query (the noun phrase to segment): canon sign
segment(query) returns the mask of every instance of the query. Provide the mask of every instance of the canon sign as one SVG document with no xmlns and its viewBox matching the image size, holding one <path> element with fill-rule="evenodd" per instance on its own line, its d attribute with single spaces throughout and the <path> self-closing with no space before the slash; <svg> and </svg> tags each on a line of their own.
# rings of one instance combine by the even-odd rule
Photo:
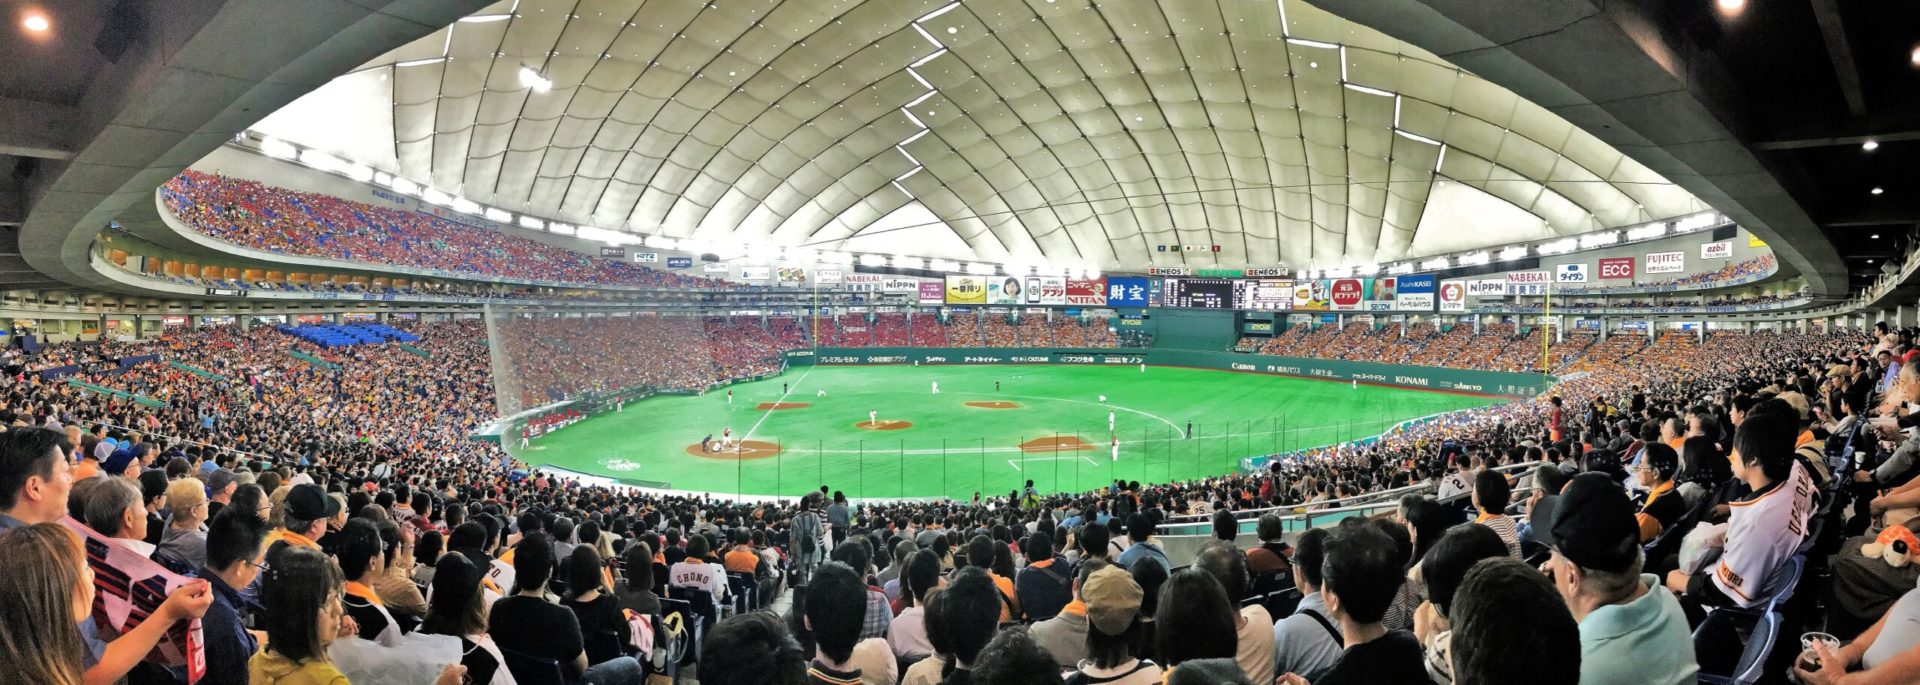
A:
<svg viewBox="0 0 1920 685">
<path fill-rule="evenodd" d="M 1602 258 L 1598 260 L 1599 279 L 1632 279 L 1635 275 L 1635 260 L 1631 257 L 1618 257 L 1616 258 Z"/>
</svg>

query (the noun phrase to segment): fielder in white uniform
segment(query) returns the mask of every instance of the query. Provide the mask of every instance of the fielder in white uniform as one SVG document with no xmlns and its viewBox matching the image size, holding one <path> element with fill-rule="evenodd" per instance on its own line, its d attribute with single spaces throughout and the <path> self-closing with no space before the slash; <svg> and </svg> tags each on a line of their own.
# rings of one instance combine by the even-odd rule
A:
<svg viewBox="0 0 1920 685">
<path fill-rule="evenodd" d="M 1146 369 L 1146 365 L 1144 363 L 1140 363 L 1140 373 L 1144 373 Z"/>
<path fill-rule="evenodd" d="M 1104 395 L 1098 395 L 1098 402 L 1101 404 L 1105 404 L 1108 398 Z"/>
<path fill-rule="evenodd" d="M 870 418 L 869 423 L 870 426 L 877 426 L 877 410 L 872 410 L 868 413 Z"/>
<path fill-rule="evenodd" d="M 936 380 L 931 383 L 931 394 L 939 394 L 939 386 Z"/>
<path fill-rule="evenodd" d="M 1115 413 L 1111 410 L 1108 417 L 1109 421 L 1109 427 L 1111 433 L 1114 430 L 1115 426 Z"/>
<path fill-rule="evenodd" d="M 1111 448 L 1111 461 L 1117 462 L 1119 446 L 1117 435 L 1112 439 Z"/>
</svg>

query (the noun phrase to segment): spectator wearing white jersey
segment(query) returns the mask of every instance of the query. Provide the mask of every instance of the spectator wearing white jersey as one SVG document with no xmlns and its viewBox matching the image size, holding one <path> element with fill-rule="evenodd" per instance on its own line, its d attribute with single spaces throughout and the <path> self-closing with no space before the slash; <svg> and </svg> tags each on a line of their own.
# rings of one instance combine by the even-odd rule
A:
<svg viewBox="0 0 1920 685">
<path fill-rule="evenodd" d="M 1776 398 L 1757 405 L 1747 416 L 1735 433 L 1730 459 L 1734 475 L 1750 487 L 1751 493 L 1729 503 L 1730 517 L 1725 526 L 1725 548 L 1711 572 L 1688 575 L 1679 569 L 1668 574 L 1666 585 L 1692 603 L 1748 607 L 1765 600 L 1767 579 L 1794 553 L 1804 539 L 1816 489 L 1808 475 L 1794 459 L 1794 444 L 1798 427 L 1796 409 Z"/>
<path fill-rule="evenodd" d="M 726 604 L 729 586 L 724 566 L 708 562 L 710 547 L 706 537 L 694 534 L 686 544 L 687 558 L 670 566 L 668 575 L 670 587 L 705 589 L 711 593 L 717 607 Z"/>
</svg>

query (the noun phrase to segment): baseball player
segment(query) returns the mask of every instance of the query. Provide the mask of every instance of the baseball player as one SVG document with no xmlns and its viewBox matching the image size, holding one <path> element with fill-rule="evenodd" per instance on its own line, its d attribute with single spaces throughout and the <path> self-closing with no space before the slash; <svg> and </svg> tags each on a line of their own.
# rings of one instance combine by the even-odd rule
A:
<svg viewBox="0 0 1920 685">
<path fill-rule="evenodd" d="M 877 427 L 877 410 L 870 410 L 869 415 L 869 427 Z"/>
<path fill-rule="evenodd" d="M 939 386 L 937 381 L 933 381 L 931 384 L 931 394 L 939 395 Z"/>
</svg>

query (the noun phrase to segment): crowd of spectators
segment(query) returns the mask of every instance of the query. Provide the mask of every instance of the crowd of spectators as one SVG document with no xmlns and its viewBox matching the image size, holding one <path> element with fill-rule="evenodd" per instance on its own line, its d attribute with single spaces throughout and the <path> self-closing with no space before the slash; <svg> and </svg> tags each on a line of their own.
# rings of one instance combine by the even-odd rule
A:
<svg viewBox="0 0 1920 685">
<path fill-rule="evenodd" d="M 951 346 L 964 348 L 985 346 L 985 341 L 981 334 L 982 325 L 978 316 L 971 314 L 962 313 L 952 315 L 946 324 L 947 330 L 947 338 Z"/>
<path fill-rule="evenodd" d="M 47 354 L 82 367 L 88 382 L 117 383 L 166 400 L 160 408 L 87 393 L 18 370 L 0 381 L 0 580 L 0 642 L 0 671 L 23 683 L 185 682 L 168 646 L 184 621 L 201 620 L 208 685 L 378 682 L 501 683 L 559 674 L 568 682 L 629 683 L 673 675 L 671 660 L 654 658 L 675 625 L 691 626 L 700 683 L 1259 683 L 1686 683 L 1759 637 L 1690 635 L 1744 611 L 1797 611 L 1795 622 L 1838 638 L 1766 666 L 1809 683 L 1911 682 L 1920 677 L 1920 597 L 1913 564 L 1887 564 L 1900 528 L 1887 516 L 1911 503 L 1919 440 L 1899 435 L 1920 384 L 1910 332 L 1872 341 L 1850 333 L 1666 335 L 1644 350 L 1560 383 L 1549 396 L 1455 413 L 1368 441 L 1289 455 L 1254 473 L 1159 485 L 1120 483 L 1091 492 L 915 502 L 850 502 L 826 486 L 794 502 L 738 502 L 588 486 L 535 472 L 463 434 L 491 411 L 482 328 L 469 320 L 416 327 L 424 357 L 387 343 L 312 351 L 340 368 L 283 363 L 294 343 L 277 331 L 195 330 L 161 341 L 161 360 L 108 376 L 106 347 L 59 345 Z M 1397 514 L 1288 535 L 1272 505 L 1325 508 L 1381 489 L 1419 482 L 1436 495 L 1401 498 Z M 118 563 L 103 544 L 186 577 L 126 621 L 103 609 Z M 1800 564 L 1829 570 L 1827 612 L 1781 608 L 1769 579 Z M 1218 539 L 1177 564 L 1156 529 L 1190 515 L 1213 515 Z M 758 320 L 690 319 L 651 327 L 753 337 Z M 1845 544 L 1816 545 L 1826 527 L 1849 495 L 1860 505 Z M 626 335 L 610 320 L 553 320 L 577 341 Z M 1682 531 L 1707 528 L 1715 560 L 1678 553 Z M 1821 444 L 1855 437 L 1862 462 L 1827 460 Z M 1538 461 L 1521 493 L 1494 466 Z M 757 608 L 792 589 L 786 617 Z M 1256 543 L 1237 544 L 1241 517 L 1254 518 Z"/>
<path fill-rule="evenodd" d="M 985 347 L 1002 348 L 1021 347 L 1017 329 L 1007 319 L 1005 315 L 993 314 L 981 317 L 981 327 L 984 337 Z M 955 319 L 965 319 L 966 315 L 960 315 Z"/>
<path fill-rule="evenodd" d="M 359 263 L 424 268 L 482 276 L 558 282 L 581 285 L 618 285 L 639 287 L 733 289 L 743 287 L 737 283 L 652 269 L 622 260 L 604 259 L 539 241 L 446 220 L 430 214 L 351 201 L 327 195 L 290 190 L 248 180 L 187 170 L 161 187 L 160 194 L 169 211 L 191 229 L 240 246 L 280 254 L 337 259 Z"/>
</svg>

